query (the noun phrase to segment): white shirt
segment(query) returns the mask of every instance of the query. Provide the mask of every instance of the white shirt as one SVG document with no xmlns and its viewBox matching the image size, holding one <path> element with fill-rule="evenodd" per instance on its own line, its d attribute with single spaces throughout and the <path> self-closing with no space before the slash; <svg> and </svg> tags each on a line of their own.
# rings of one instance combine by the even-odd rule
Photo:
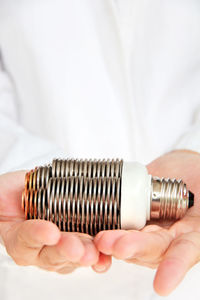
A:
<svg viewBox="0 0 200 300">
<path fill-rule="evenodd" d="M 1 0 L 0 5 L 0 151 L 0 172 L 32 167 L 49 162 L 55 157 L 104 158 L 119 158 L 147 163 L 169 150 L 185 148 L 200 152 L 200 4 L 198 0 L 170 0 L 166 1 L 122 0 Z M 155 271 L 142 267 L 115 261 L 110 271 L 103 275 L 99 275 L 86 268 L 79 269 L 70 275 L 62 276 L 50 273 L 30 267 L 18 267 L 9 258 L 2 246 L 0 260 L 0 300 L 19 300 L 40 298 L 45 299 L 107 299 L 160 299 L 153 290 L 152 284 Z M 200 269 L 198 265 L 191 270 L 178 288 L 168 299 L 187 298 L 193 293 L 193 299 L 200 299 L 199 283 Z"/>
</svg>

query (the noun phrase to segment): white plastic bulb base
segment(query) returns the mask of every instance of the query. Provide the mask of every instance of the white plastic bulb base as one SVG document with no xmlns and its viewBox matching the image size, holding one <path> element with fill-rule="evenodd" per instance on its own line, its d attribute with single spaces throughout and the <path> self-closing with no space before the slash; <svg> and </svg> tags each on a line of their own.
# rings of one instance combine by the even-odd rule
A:
<svg viewBox="0 0 200 300">
<path fill-rule="evenodd" d="M 148 174 L 147 169 L 145 166 L 137 162 L 124 162 L 123 167 L 121 187 L 121 229 L 140 229 L 144 227 L 146 223 L 146 221 L 150 219 L 151 191 L 151 182 L 152 176 Z"/>
</svg>

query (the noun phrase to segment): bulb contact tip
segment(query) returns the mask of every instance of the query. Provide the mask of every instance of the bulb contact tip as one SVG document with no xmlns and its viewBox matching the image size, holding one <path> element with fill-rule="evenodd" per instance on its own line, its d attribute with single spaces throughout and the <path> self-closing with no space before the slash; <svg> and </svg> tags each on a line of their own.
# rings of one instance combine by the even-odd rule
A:
<svg viewBox="0 0 200 300">
<path fill-rule="evenodd" d="M 189 205 L 188 206 L 189 208 L 193 206 L 194 204 L 194 195 L 190 190 L 189 192 Z"/>
</svg>

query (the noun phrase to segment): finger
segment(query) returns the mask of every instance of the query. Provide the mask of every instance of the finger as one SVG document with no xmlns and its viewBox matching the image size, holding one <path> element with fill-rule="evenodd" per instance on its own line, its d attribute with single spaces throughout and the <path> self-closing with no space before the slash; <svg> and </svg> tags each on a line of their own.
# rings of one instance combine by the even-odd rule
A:
<svg viewBox="0 0 200 300">
<path fill-rule="evenodd" d="M 53 267 L 57 269 L 64 265 L 74 263 L 78 263 L 83 256 L 85 252 L 85 248 L 84 245 L 78 235 L 74 235 L 73 233 L 63 232 L 59 241 L 56 245 L 50 246 L 45 246 L 41 251 L 39 255 L 39 265 L 46 268 L 47 267 Z"/>
<path fill-rule="evenodd" d="M 166 230 L 158 227 L 157 230 L 153 230 L 149 232 L 132 230 L 134 231 L 124 231 L 117 233 L 113 234 L 111 232 L 103 235 L 97 241 L 97 245 L 98 249 L 104 253 L 108 254 L 112 254 L 114 256 L 119 259 L 128 259 L 135 258 L 140 259 L 146 262 L 150 262 L 152 261 L 159 260 L 168 247 L 174 237 Z"/>
<path fill-rule="evenodd" d="M 173 241 L 165 255 L 163 260 L 160 264 L 157 271 L 154 281 L 154 288 L 156 292 L 160 295 L 167 295 L 173 291 L 182 280 L 186 274 L 189 269 L 196 263 L 200 260 L 200 232 L 192 232 L 190 233 L 184 234 L 175 240 Z"/>
<path fill-rule="evenodd" d="M 0 175 L 0 184 L 1 190 L 5 191 L 6 194 L 7 190 L 9 194 L 9 191 L 17 191 L 21 192 L 24 187 L 24 185 L 25 175 L 27 171 L 23 170 L 22 171 L 12 172 Z"/>
<path fill-rule="evenodd" d="M 154 262 L 160 260 L 162 256 L 168 247 L 172 240 L 172 236 L 168 234 L 167 230 L 162 229 L 158 231 L 148 232 L 131 231 L 127 234 L 121 237 L 117 240 L 113 246 L 113 254 L 116 258 L 123 259 L 128 259 L 135 258 L 143 260 L 141 261 L 149 262 L 153 261 Z"/>
<path fill-rule="evenodd" d="M 100 252 L 99 257 L 97 264 L 93 265 L 92 268 L 95 272 L 99 273 L 103 273 L 107 271 L 110 267 L 112 263 L 112 257 L 108 255 L 106 255 L 102 253 L 101 254 Z"/>
<path fill-rule="evenodd" d="M 127 231 L 123 230 L 109 230 L 105 231 L 102 231 L 97 234 L 94 239 L 94 242 L 97 247 L 98 250 L 103 253 L 107 255 L 112 255 L 113 253 L 113 246 L 116 241 L 122 236 L 123 236 L 128 233 Z"/>
<path fill-rule="evenodd" d="M 45 245 L 53 245 L 57 243 L 60 238 L 60 232 L 56 225 L 50 222 L 42 220 L 30 220 L 14 224 L 7 229 L 8 226 L 5 224 L 1 224 L 1 235 L 8 253 L 16 262 L 18 264 L 27 265 L 34 264 L 38 254 L 41 248 Z"/>
<path fill-rule="evenodd" d="M 94 242 L 97 246 L 99 250 L 105 254 L 110 255 L 112 255 L 113 249 L 112 249 L 115 242 L 121 237 L 125 235 L 131 231 L 123 230 L 108 230 L 106 231 L 102 231 L 97 234 L 94 239 Z M 158 231 L 162 229 L 160 226 L 154 225 L 148 225 L 150 226 L 146 226 L 140 231 L 147 232 Z"/>
<path fill-rule="evenodd" d="M 91 266 L 97 263 L 99 258 L 99 252 L 96 247 L 93 241 L 93 239 L 85 237 L 82 237 L 81 239 L 84 246 L 84 254 L 81 258 L 80 261 L 80 265 L 83 266 Z"/>
<path fill-rule="evenodd" d="M 4 220 L 6 216 L 7 220 L 10 217 L 18 219 L 24 219 L 24 214 L 21 208 L 21 200 L 22 192 L 24 188 L 25 171 L 19 171 L 17 172 L 9 173 L 1 175 L 0 178 L 0 188 L 1 194 L 0 209 L 1 213 L 0 220 Z"/>
</svg>

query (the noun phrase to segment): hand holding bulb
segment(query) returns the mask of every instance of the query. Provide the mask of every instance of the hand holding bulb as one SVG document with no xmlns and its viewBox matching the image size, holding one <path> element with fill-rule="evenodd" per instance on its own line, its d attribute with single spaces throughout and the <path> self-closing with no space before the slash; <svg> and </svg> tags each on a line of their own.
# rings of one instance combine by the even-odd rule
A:
<svg viewBox="0 0 200 300">
<path fill-rule="evenodd" d="M 147 166 L 149 173 L 154 176 L 176 178 L 182 178 L 189 188 L 195 195 L 195 199 L 194 206 L 189 209 L 184 217 L 177 222 L 163 226 L 148 224 L 140 231 L 136 230 L 128 230 L 106 231 L 100 232 L 95 238 L 95 243 L 99 251 L 105 254 L 110 255 L 123 260 L 129 263 L 133 263 L 157 269 L 156 275 L 154 281 L 154 287 L 156 292 L 161 295 L 167 295 L 173 291 L 182 280 L 190 268 L 200 260 L 200 202 L 199 198 L 200 194 L 199 182 L 200 174 L 200 154 L 182 150 L 169 153 L 155 160 Z"/>
<path fill-rule="evenodd" d="M 45 167 L 40 167 L 27 173 L 25 187 L 23 194 L 22 206 L 25 212 L 26 218 L 41 218 L 52 221 L 63 231 L 80 231 L 93 234 L 104 229 L 136 229 L 127 231 L 123 230 L 100 232 L 95 239 L 95 243 L 100 252 L 106 255 L 114 255 L 115 257 L 138 263 L 133 252 L 133 250 L 140 242 L 144 242 L 144 248 L 142 253 L 137 248 L 137 255 L 142 258 L 139 263 L 148 266 L 157 266 L 158 262 L 154 260 L 151 265 L 145 257 L 153 254 L 154 258 L 161 257 L 164 253 L 174 237 L 171 232 L 158 226 L 146 227 L 142 230 L 143 234 L 137 230 L 143 227 L 148 219 L 156 219 L 164 220 L 166 217 L 174 219 L 181 218 L 193 204 L 193 195 L 184 184 L 184 176 L 183 181 L 163 180 L 162 178 L 165 173 L 167 177 L 174 178 L 181 178 L 184 170 L 180 169 L 178 173 L 170 172 L 170 157 L 166 159 L 169 170 L 168 174 L 164 172 L 162 158 L 151 164 L 152 165 L 157 164 L 156 174 L 153 169 L 148 166 L 150 174 L 156 175 L 160 175 L 161 179 L 148 175 L 146 168 L 140 164 L 134 163 L 124 163 L 120 161 L 105 162 L 64 160 L 54 160 L 52 164 Z M 111 248 L 115 242 L 119 243 L 118 253 Z M 93 264 L 93 269 L 97 271 L 97 266 Z M 151 231 L 151 234 L 147 232 L 144 235 L 144 231 Z M 161 172 L 158 172 L 160 166 Z M 167 278 L 166 282 L 170 282 Z"/>
<path fill-rule="evenodd" d="M 72 272 L 79 267 L 91 266 L 97 263 L 97 268 L 106 271 L 109 267 L 111 263 L 111 257 L 100 253 L 100 255 L 93 242 L 93 238 L 87 234 L 75 233 L 61 232 L 55 224 L 42 220 L 25 220 L 24 213 L 21 207 L 21 197 L 24 186 L 25 171 L 20 171 L 18 172 L 8 173 L 0 176 L 0 237 L 8 253 L 17 265 L 26 266 L 36 266 L 45 270 L 56 272 L 62 274 L 67 274 Z"/>
<path fill-rule="evenodd" d="M 164 295 L 168 294 L 177 286 L 191 266 L 199 261 L 200 253 L 200 203 L 197 198 L 200 193 L 198 181 L 200 174 L 200 155 L 189 151 L 174 151 L 159 158 L 147 166 L 149 174 L 160 177 L 178 178 L 182 178 L 187 185 L 188 189 L 195 193 L 195 204 L 186 213 L 184 217 L 180 220 L 164 226 L 154 225 L 149 225 L 150 221 L 142 230 L 113 230 L 101 231 L 94 239 L 88 235 L 82 233 L 60 232 L 56 225 L 44 220 L 24 220 L 24 214 L 21 208 L 21 194 L 24 187 L 24 178 L 26 171 L 0 175 L 0 235 L 10 256 L 20 265 L 36 265 L 43 269 L 65 274 L 71 272 L 81 266 L 91 266 L 97 272 L 104 272 L 110 267 L 112 255 L 127 262 L 139 264 L 152 268 L 158 268 L 154 282 L 154 287 L 157 293 Z"/>
</svg>

